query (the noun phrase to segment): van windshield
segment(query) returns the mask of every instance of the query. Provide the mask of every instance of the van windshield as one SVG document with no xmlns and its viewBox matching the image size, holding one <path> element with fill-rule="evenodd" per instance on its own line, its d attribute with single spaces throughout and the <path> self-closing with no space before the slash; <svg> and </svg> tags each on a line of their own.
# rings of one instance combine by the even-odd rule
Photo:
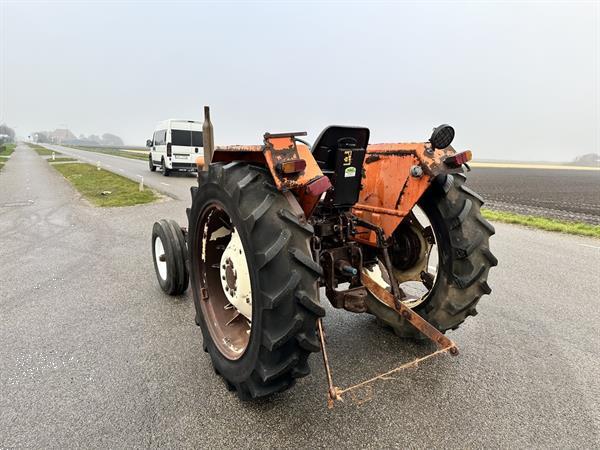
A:
<svg viewBox="0 0 600 450">
<path fill-rule="evenodd" d="M 177 146 L 184 146 L 203 147 L 203 142 L 202 131 L 197 131 L 181 130 L 171 129 L 171 137 L 172 145 Z"/>
</svg>

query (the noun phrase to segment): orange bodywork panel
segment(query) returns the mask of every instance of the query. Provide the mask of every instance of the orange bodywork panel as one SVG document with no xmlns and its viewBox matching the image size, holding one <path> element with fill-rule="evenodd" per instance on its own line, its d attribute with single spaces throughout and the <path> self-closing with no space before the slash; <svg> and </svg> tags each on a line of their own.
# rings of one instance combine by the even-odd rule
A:
<svg viewBox="0 0 600 450">
<path fill-rule="evenodd" d="M 262 146 L 258 145 L 232 145 L 230 146 L 221 146 L 215 148 L 211 162 L 245 161 L 261 164 L 265 164 L 265 159 L 262 150 Z"/>
<path fill-rule="evenodd" d="M 306 216 L 310 216 L 324 192 L 331 188 L 331 184 L 328 178 L 324 176 L 308 146 L 296 142 L 293 137 L 299 133 L 275 135 L 267 133 L 264 137 L 265 145 L 245 146 L 237 146 L 217 147 L 213 155 L 212 162 L 244 161 L 262 164 L 268 167 L 278 190 L 283 191 L 292 191 L 296 197 Z M 296 173 L 284 173 L 279 169 L 282 162 L 303 160 L 305 164 L 304 169 Z"/>
<path fill-rule="evenodd" d="M 454 172 L 443 163 L 446 158 L 457 153 L 451 146 L 445 149 L 432 149 L 429 142 L 423 143 L 406 143 L 374 144 L 368 146 L 364 164 L 362 186 L 357 204 L 353 207 L 352 212 L 358 217 L 382 228 L 386 236 L 391 236 L 395 229 L 410 212 L 430 185 L 432 179 L 439 174 Z M 300 133 L 272 134 L 267 133 L 264 137 L 264 145 L 216 147 L 212 162 L 245 161 L 264 165 L 268 167 L 278 190 L 293 192 L 308 219 L 324 193 L 331 188 L 330 180 L 322 172 L 308 146 L 299 143 L 293 138 Z M 305 169 L 295 173 L 281 173 L 280 162 L 303 160 L 306 164 Z M 356 241 L 370 245 L 378 245 L 375 232 L 362 228 L 355 237 Z M 411 173 L 412 167 L 421 168 L 415 174 Z"/>
<path fill-rule="evenodd" d="M 386 236 L 390 236 L 396 228 L 410 212 L 427 189 L 433 177 L 448 170 L 443 166 L 443 160 L 456 152 L 450 147 L 443 150 L 432 150 L 429 143 L 398 143 L 396 144 L 376 144 L 368 146 L 363 171 L 363 185 L 358 202 L 354 207 L 352 212 L 358 217 L 382 228 Z M 376 245 L 377 242 L 375 232 L 364 229 L 354 239 L 365 244 Z M 416 165 L 422 169 L 420 176 L 413 176 L 410 169 Z"/>
<path fill-rule="evenodd" d="M 268 166 L 275 181 L 277 188 L 281 190 L 286 189 L 293 189 L 304 186 L 317 179 L 324 176 L 322 172 L 308 147 L 303 144 L 297 144 L 292 136 L 272 137 L 272 135 L 266 134 L 265 139 L 264 155 Z M 281 162 L 300 159 L 306 161 L 306 166 L 304 170 L 294 175 L 287 174 L 284 176 L 278 171 L 278 166 Z"/>
<path fill-rule="evenodd" d="M 265 146 L 253 145 L 247 146 L 235 145 L 215 148 L 212 162 L 240 161 L 248 161 L 265 164 L 269 169 L 276 185 L 279 190 L 294 189 L 308 184 L 318 178 L 323 177 L 323 174 L 312 154 L 307 146 L 302 144 L 297 145 L 293 138 L 288 136 L 282 137 L 271 137 L 268 133 L 265 137 Z M 305 169 L 295 174 L 282 174 L 277 169 L 279 162 L 301 159 L 307 163 Z"/>
</svg>

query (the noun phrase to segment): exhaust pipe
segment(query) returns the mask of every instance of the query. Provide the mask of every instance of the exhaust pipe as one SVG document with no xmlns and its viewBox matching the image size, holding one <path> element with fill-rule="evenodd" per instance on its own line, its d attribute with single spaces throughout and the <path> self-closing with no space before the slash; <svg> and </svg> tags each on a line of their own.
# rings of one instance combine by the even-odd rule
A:
<svg viewBox="0 0 600 450">
<path fill-rule="evenodd" d="M 204 120 L 202 129 L 203 131 L 203 138 L 204 160 L 204 165 L 203 170 L 208 172 L 208 167 L 212 160 L 214 149 L 214 141 L 213 128 L 212 124 L 210 120 L 210 106 L 204 106 Z"/>
</svg>

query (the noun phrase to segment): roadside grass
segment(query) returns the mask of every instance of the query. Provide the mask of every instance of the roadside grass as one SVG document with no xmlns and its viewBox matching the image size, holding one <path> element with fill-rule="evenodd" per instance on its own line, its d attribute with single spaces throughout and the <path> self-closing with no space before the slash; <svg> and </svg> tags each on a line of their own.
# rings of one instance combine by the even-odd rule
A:
<svg viewBox="0 0 600 450">
<path fill-rule="evenodd" d="M 46 160 L 51 164 L 59 162 L 66 162 L 79 161 L 75 158 L 69 157 L 56 157 L 53 161 L 50 157 Z"/>
<path fill-rule="evenodd" d="M 36 144 L 28 143 L 27 145 L 38 153 L 38 155 L 45 156 L 49 156 L 53 154 L 54 153 L 55 155 L 59 155 L 62 153 L 52 150 L 48 149 L 42 146 Z"/>
<path fill-rule="evenodd" d="M 67 146 L 75 149 L 82 150 L 97 153 L 105 154 L 139 160 L 148 160 L 148 152 L 139 152 L 129 151 L 122 149 L 118 149 L 106 147 L 92 147 L 73 145 Z"/>
<path fill-rule="evenodd" d="M 132 206 L 138 204 L 150 203 L 158 198 L 154 191 L 147 188 L 140 193 L 138 183 L 124 177 L 105 170 L 99 170 L 94 166 L 83 163 L 66 163 L 64 164 L 53 164 L 53 167 L 59 172 L 87 199 L 96 206 L 107 207 Z M 103 196 L 102 192 L 111 192 Z"/>
<path fill-rule="evenodd" d="M 1 171 L 4 165 L 4 162 L 0 161 L 0 169 Z"/>
<path fill-rule="evenodd" d="M 15 148 L 16 148 L 16 144 L 4 144 L 0 146 L 0 156 L 9 156 L 13 153 Z"/>
<path fill-rule="evenodd" d="M 487 209 L 483 209 L 482 212 L 484 217 L 488 220 L 521 225 L 544 230 L 576 235 L 600 238 L 600 226 L 588 224 L 580 222 L 573 222 L 547 218 L 536 216 L 529 216 L 507 212 L 497 211 Z"/>
</svg>

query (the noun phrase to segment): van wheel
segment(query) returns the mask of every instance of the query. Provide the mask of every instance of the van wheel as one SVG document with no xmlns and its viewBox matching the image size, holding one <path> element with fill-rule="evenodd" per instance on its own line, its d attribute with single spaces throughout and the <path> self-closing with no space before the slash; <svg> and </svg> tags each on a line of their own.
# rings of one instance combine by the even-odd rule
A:
<svg viewBox="0 0 600 450">
<path fill-rule="evenodd" d="M 167 168 L 165 162 L 164 158 L 162 158 L 161 161 L 161 165 L 163 176 L 169 176 L 170 172 L 170 169 Z"/>
<path fill-rule="evenodd" d="M 156 170 L 156 166 L 154 164 L 152 157 L 152 155 L 149 155 L 149 170 L 153 172 L 157 171 Z"/>
</svg>

